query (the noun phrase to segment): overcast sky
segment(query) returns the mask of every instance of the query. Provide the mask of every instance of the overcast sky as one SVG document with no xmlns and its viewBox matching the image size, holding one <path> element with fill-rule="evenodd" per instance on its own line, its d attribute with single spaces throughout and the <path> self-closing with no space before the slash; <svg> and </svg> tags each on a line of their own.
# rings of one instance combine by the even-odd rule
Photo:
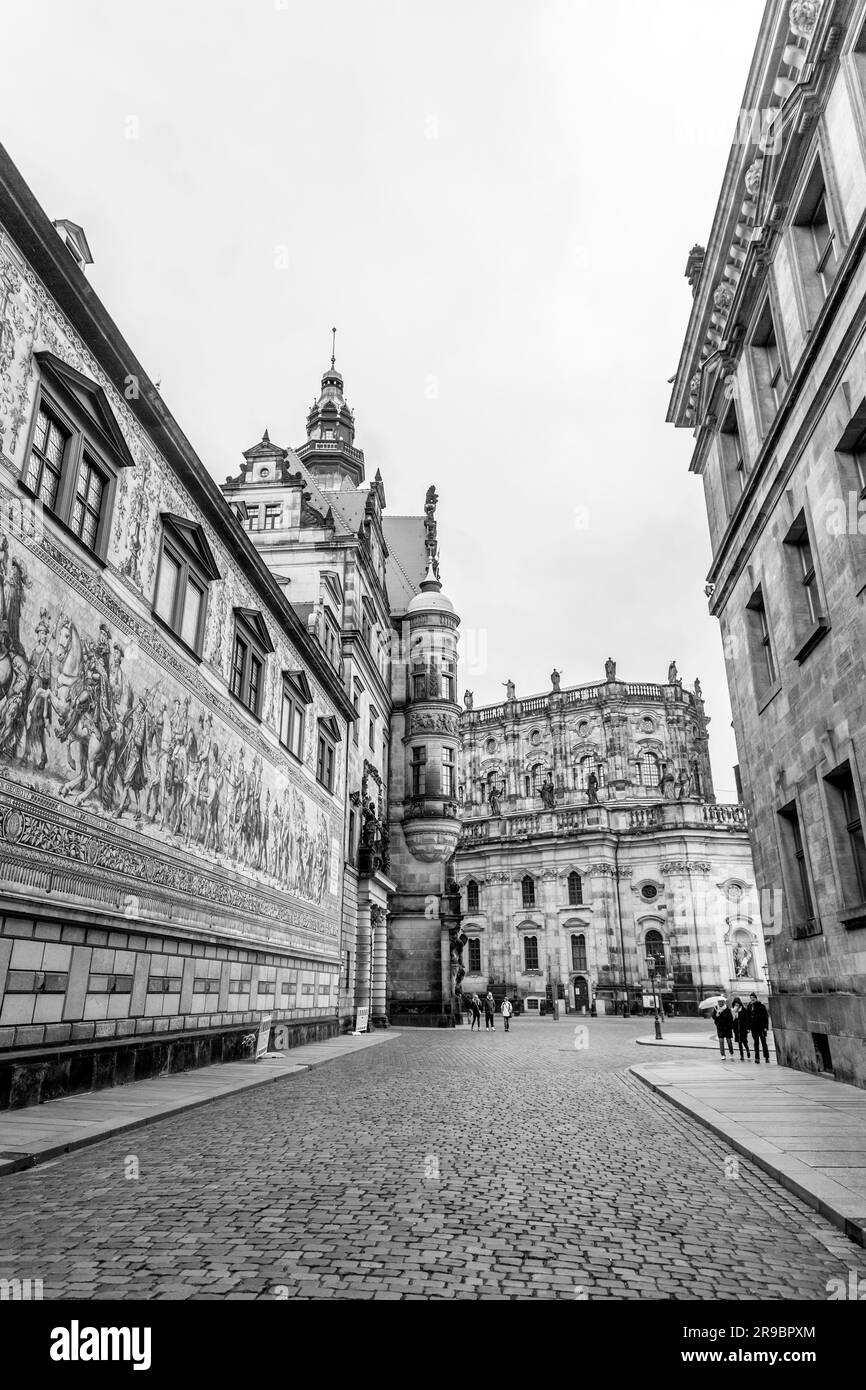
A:
<svg viewBox="0 0 866 1390">
<path fill-rule="evenodd" d="M 282 445 L 303 443 L 305 417 L 329 358 L 331 324 L 369 475 L 381 468 L 391 513 L 421 512 L 428 483 L 438 485 L 442 578 L 465 624 L 463 687 L 474 688 L 476 705 L 500 699 L 508 677 L 523 695 L 545 691 L 555 664 L 567 686 L 598 680 L 609 654 L 627 681 L 663 681 L 672 656 L 689 685 L 700 674 L 709 715 L 717 791 L 732 789 L 736 757 L 719 631 L 702 594 L 710 555 L 701 481 L 688 473 L 692 437 L 664 421 L 691 300 L 683 269 L 692 243 L 706 242 L 763 8 L 759 0 L 640 0 L 329 0 L 328 4 L 283 0 L 73 0 L 5 0 L 1 139 L 48 214 L 83 223 L 95 258 L 90 280 L 213 475 L 221 482 L 266 427 Z"/>
</svg>

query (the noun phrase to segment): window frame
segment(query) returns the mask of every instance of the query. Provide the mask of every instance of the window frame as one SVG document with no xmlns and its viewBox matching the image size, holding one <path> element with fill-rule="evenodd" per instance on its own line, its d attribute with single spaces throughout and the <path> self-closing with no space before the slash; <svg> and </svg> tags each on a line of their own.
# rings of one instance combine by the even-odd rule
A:
<svg viewBox="0 0 866 1390">
<path fill-rule="evenodd" d="M 568 902 L 569 906 L 583 905 L 583 881 L 582 877 L 576 870 L 572 870 L 568 875 L 566 881 Z"/>
<path fill-rule="evenodd" d="M 788 928 L 792 939 L 803 939 L 822 934 L 822 926 L 817 910 L 808 848 L 802 832 L 803 820 L 799 796 L 795 794 L 790 801 L 776 810 L 776 824 L 783 881 L 787 889 L 785 896 L 785 913 Z M 796 905 L 798 910 L 796 916 L 793 910 Z"/>
<path fill-rule="evenodd" d="M 199 524 L 162 511 L 160 545 L 151 604 L 152 617 L 164 628 L 189 652 L 199 661 L 202 657 L 210 588 L 210 584 L 222 578 L 208 544 L 203 528 Z M 157 611 L 165 554 L 179 569 L 170 617 Z M 181 634 L 190 583 L 201 592 L 201 598 L 195 632 L 192 644 Z M 231 652 L 234 658 L 234 643 Z"/>
<path fill-rule="evenodd" d="M 538 935 L 528 933 L 523 935 L 523 957 L 524 973 L 540 970 L 540 955 L 538 945 Z M 530 953 L 534 954 L 534 964 L 530 963 Z"/>
<path fill-rule="evenodd" d="M 263 617 L 257 610 L 236 608 L 234 610 L 234 622 L 229 673 L 229 690 L 231 697 L 257 721 L 261 722 L 268 658 L 274 651 Z M 252 688 L 251 677 L 254 662 L 259 664 L 260 677 L 256 690 L 256 698 L 254 707 L 235 687 L 236 655 L 239 642 L 244 644 L 245 652 L 240 669 L 240 690 L 249 692 Z"/>
<path fill-rule="evenodd" d="M 481 937 L 473 936 L 467 939 L 467 974 L 475 976 L 483 974 L 482 961 Z M 473 964 L 473 957 L 477 958 L 477 966 Z"/>
<path fill-rule="evenodd" d="M 820 782 L 839 909 L 839 920 L 845 928 L 866 926 L 866 818 L 862 784 L 853 748 L 849 748 L 847 755 L 835 766 L 822 772 Z"/>
<path fill-rule="evenodd" d="M 588 958 L 586 934 L 582 932 L 571 932 L 571 949 L 572 972 L 583 973 L 588 973 Z"/>
<path fill-rule="evenodd" d="M 782 540 L 788 551 L 787 573 L 797 644 L 794 657 L 798 664 L 802 664 L 817 644 L 830 630 L 816 548 L 808 514 L 803 505 Z"/>
<path fill-rule="evenodd" d="M 466 891 L 467 913 L 477 913 L 480 909 L 480 888 L 478 882 L 471 878 L 467 883 Z"/>
<path fill-rule="evenodd" d="M 527 874 L 521 878 L 521 895 L 522 905 L 523 909 L 536 907 L 535 880 L 531 875 Z"/>
<path fill-rule="evenodd" d="M 319 716 L 316 749 L 316 761 L 315 770 L 317 782 L 331 795 L 337 794 L 338 778 L 337 745 L 340 741 L 339 727 L 332 716 Z"/>
<path fill-rule="evenodd" d="M 411 794 L 413 798 L 426 796 L 427 764 L 427 744 L 421 745 L 412 744 L 410 760 L 411 780 Z"/>
<path fill-rule="evenodd" d="M 776 655 L 772 628 L 764 594 L 763 583 L 759 583 L 746 605 L 746 626 L 752 669 L 753 684 L 760 713 L 781 688 L 781 679 Z"/>
<path fill-rule="evenodd" d="M 312 702 L 312 693 L 303 671 L 293 672 L 285 669 L 281 675 L 280 704 L 277 734 L 281 747 L 300 763 L 304 762 L 304 751 L 307 711 Z M 289 740 L 283 739 L 284 715 L 287 704 L 291 711 Z M 296 737 L 296 729 L 300 726 L 299 738 Z M 299 743 L 299 749 L 294 748 L 295 743 Z"/>
<path fill-rule="evenodd" d="M 119 475 L 123 468 L 134 466 L 134 461 L 101 387 L 48 352 L 34 352 L 38 375 L 22 465 L 18 473 L 18 485 L 29 496 L 39 501 L 45 511 L 82 550 L 101 564 L 105 565 Z M 40 497 L 44 465 L 35 489 L 27 480 L 34 454 L 39 418 L 43 411 L 66 435 L 53 506 Z M 81 464 L 87 455 L 102 480 L 100 514 L 92 547 L 75 529 L 73 518 Z"/>
</svg>

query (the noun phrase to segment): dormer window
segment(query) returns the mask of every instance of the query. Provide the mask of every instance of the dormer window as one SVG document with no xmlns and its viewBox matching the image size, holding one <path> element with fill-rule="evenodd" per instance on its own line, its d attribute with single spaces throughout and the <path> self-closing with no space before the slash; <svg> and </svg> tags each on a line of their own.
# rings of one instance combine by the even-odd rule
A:
<svg viewBox="0 0 866 1390">
<path fill-rule="evenodd" d="M 262 615 L 256 610 L 235 608 L 235 627 L 230 680 L 231 694 L 257 718 L 261 717 L 264 680 L 267 657 L 274 649 Z"/>
<path fill-rule="evenodd" d="M 295 672 L 283 671 L 279 738 L 284 747 L 298 759 L 303 761 L 304 731 L 306 710 L 312 701 L 312 693 L 306 675 L 301 669 Z"/>
<path fill-rule="evenodd" d="M 334 717 L 320 717 L 318 735 L 316 775 L 318 782 L 330 793 L 334 791 L 336 758 L 336 745 L 340 740 L 339 728 Z"/>
<path fill-rule="evenodd" d="M 202 527 L 198 524 L 168 513 L 162 513 L 162 539 L 153 607 L 154 615 L 166 626 L 197 656 L 201 657 L 204 635 L 209 583 L 221 578 Z"/>
<path fill-rule="evenodd" d="M 122 468 L 132 466 L 134 462 L 103 390 L 94 382 L 48 352 L 34 354 L 41 371 L 25 464 L 20 482 L 84 548 L 101 559 L 105 558 L 117 479 Z"/>
</svg>

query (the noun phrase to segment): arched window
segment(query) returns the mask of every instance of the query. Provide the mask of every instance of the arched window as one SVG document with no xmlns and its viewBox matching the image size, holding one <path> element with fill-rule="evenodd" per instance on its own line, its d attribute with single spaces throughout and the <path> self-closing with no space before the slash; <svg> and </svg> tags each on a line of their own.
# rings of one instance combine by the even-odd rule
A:
<svg viewBox="0 0 866 1390">
<path fill-rule="evenodd" d="M 535 904 L 535 886 L 534 881 L 531 876 L 527 875 L 522 879 L 522 903 L 523 907 L 533 907 Z"/>
<path fill-rule="evenodd" d="M 586 942 L 585 935 L 580 935 L 572 935 L 571 939 L 572 961 L 572 968 L 576 971 L 587 971 L 587 959 Z"/>
<path fill-rule="evenodd" d="M 651 956 L 655 961 L 655 973 L 660 975 L 667 974 L 665 950 L 663 937 L 659 931 L 651 930 L 646 932 L 645 941 L 645 953 L 648 961 Z"/>
<path fill-rule="evenodd" d="M 568 901 L 570 905 L 577 905 L 582 904 L 583 900 L 582 889 L 582 880 L 580 875 L 576 871 L 572 871 L 568 876 Z"/>
<path fill-rule="evenodd" d="M 754 943 L 748 932 L 741 929 L 735 932 L 732 942 L 732 955 L 734 978 L 739 979 L 752 979 L 756 978 Z"/>
<path fill-rule="evenodd" d="M 537 764 L 532 767 L 531 774 L 531 778 L 532 796 L 539 796 L 544 778 L 544 771 L 541 764 Z"/>
<path fill-rule="evenodd" d="M 606 778 L 604 764 L 594 755 L 587 755 L 581 759 L 577 772 L 577 782 L 579 790 L 587 790 L 590 773 L 595 772 L 599 787 L 604 786 Z"/>
<path fill-rule="evenodd" d="M 479 889 L 478 884 L 474 881 L 470 880 L 467 886 L 467 911 L 476 913 L 479 909 Z"/>
<path fill-rule="evenodd" d="M 539 967 L 538 946 L 537 937 L 533 936 L 526 936 L 524 939 L 524 948 L 525 970 L 537 970 Z"/>
<path fill-rule="evenodd" d="M 644 752 L 640 758 L 640 779 L 641 785 L 652 787 L 659 786 L 659 772 L 658 761 L 655 755 L 649 752 Z"/>
<path fill-rule="evenodd" d="M 468 941 L 468 973 L 474 975 L 481 974 L 481 946 L 480 939 L 471 937 Z"/>
</svg>

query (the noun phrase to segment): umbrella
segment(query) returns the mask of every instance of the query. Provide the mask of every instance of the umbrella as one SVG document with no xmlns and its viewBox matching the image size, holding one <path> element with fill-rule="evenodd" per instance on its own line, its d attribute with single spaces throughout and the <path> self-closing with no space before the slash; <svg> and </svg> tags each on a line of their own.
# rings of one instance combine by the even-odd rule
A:
<svg viewBox="0 0 866 1390">
<path fill-rule="evenodd" d="M 699 1011 L 705 1011 L 714 1008 L 720 1003 L 725 1002 L 725 996 L 719 995 L 708 997 L 698 1004 Z"/>
</svg>

